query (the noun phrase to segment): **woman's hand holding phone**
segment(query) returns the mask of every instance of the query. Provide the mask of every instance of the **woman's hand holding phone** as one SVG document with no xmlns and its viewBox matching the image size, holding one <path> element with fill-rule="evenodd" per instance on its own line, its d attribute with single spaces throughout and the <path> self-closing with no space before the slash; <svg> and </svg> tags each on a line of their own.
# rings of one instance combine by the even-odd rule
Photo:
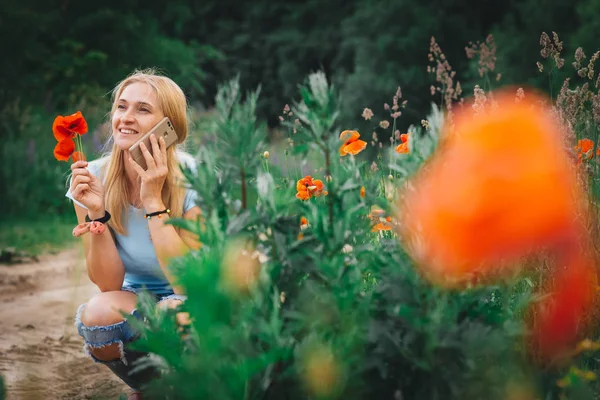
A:
<svg viewBox="0 0 600 400">
<path fill-rule="evenodd" d="M 100 180 L 95 176 L 86 168 L 88 164 L 87 161 L 77 161 L 71 165 L 72 177 L 70 190 L 73 198 L 87 207 L 89 216 L 93 219 L 103 217 L 105 209 L 104 200 L 104 188 Z"/>
<path fill-rule="evenodd" d="M 162 199 L 162 190 L 168 173 L 167 158 L 167 145 L 163 137 L 157 139 L 153 133 L 150 137 L 150 141 L 152 148 L 152 155 L 144 143 L 139 144 L 147 166 L 146 171 L 130 157 L 129 161 L 141 179 L 140 199 L 147 213 L 164 210 L 165 206 Z"/>
</svg>

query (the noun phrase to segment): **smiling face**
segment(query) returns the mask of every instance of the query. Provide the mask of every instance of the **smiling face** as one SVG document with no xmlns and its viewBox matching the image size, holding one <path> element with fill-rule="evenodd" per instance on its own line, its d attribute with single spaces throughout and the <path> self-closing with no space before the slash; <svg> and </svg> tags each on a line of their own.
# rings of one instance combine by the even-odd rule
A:
<svg viewBox="0 0 600 400">
<path fill-rule="evenodd" d="M 116 100 L 112 117 L 112 127 L 114 142 L 121 150 L 127 150 L 135 143 L 146 133 L 152 129 L 164 116 L 164 112 L 160 109 L 156 92 L 149 84 L 142 82 L 136 82 L 126 86 Z"/>
</svg>

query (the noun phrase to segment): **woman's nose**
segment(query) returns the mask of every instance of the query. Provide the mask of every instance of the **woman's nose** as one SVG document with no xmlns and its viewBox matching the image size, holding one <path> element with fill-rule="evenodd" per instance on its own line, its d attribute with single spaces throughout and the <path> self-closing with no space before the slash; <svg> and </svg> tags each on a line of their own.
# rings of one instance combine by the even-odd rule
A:
<svg viewBox="0 0 600 400">
<path fill-rule="evenodd" d="M 126 110 L 121 116 L 121 120 L 125 122 L 134 122 L 134 117 L 133 112 L 130 107 L 130 109 Z"/>
</svg>

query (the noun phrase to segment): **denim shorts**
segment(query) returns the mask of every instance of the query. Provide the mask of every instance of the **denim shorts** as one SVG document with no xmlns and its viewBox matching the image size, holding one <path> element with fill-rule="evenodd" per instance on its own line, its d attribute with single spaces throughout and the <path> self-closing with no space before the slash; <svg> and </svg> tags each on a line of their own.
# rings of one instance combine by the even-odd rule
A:
<svg viewBox="0 0 600 400">
<path fill-rule="evenodd" d="M 81 321 L 81 316 L 86 304 L 86 303 L 80 305 L 77 311 L 75 322 L 78 332 L 84 339 L 84 352 L 92 358 L 95 362 L 104 364 L 113 370 L 127 366 L 131 369 L 131 363 L 146 354 L 131 351 L 126 351 L 123 344 L 130 342 L 136 338 L 138 334 L 130 325 L 126 319 L 117 323 L 105 326 L 85 326 Z M 96 358 L 90 350 L 104 347 L 118 342 L 120 356 L 120 360 L 108 361 L 103 361 Z M 162 296 L 155 296 L 157 302 L 167 300 L 178 300 L 185 301 L 186 296 L 173 294 Z M 142 289 L 123 287 L 122 290 L 138 294 L 144 289 Z M 130 315 L 134 318 L 141 319 L 143 318 L 137 310 L 133 310 Z M 129 383 L 126 377 L 120 376 L 131 387 L 136 388 L 136 382 L 132 381 Z"/>
</svg>

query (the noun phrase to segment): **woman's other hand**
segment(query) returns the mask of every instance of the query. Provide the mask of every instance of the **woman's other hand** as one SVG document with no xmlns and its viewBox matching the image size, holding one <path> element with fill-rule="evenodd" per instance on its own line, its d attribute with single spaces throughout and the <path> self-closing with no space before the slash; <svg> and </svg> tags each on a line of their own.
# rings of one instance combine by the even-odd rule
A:
<svg viewBox="0 0 600 400">
<path fill-rule="evenodd" d="M 139 145 L 146 162 L 147 169 L 145 170 L 130 157 L 130 161 L 141 179 L 140 199 L 147 213 L 163 210 L 165 206 L 162 199 L 162 190 L 168 173 L 166 144 L 164 138 L 157 139 L 153 133 L 150 138 L 152 149 L 152 155 L 143 142 Z"/>
<path fill-rule="evenodd" d="M 103 216 L 105 208 L 104 201 L 104 188 L 100 180 L 87 170 L 88 162 L 86 161 L 77 161 L 71 165 L 72 177 L 70 190 L 73 198 L 82 204 L 87 208 L 91 218 L 97 215 Z"/>
</svg>

